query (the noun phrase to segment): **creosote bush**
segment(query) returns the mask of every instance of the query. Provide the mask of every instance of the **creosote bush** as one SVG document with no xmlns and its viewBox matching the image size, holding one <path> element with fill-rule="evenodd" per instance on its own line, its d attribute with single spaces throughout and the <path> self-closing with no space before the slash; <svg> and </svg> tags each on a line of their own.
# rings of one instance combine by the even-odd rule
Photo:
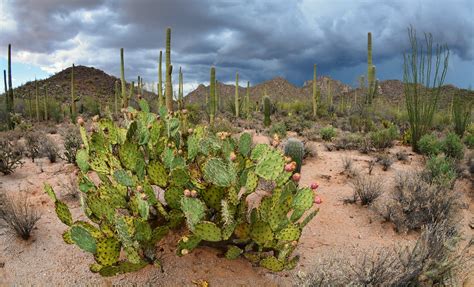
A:
<svg viewBox="0 0 474 287">
<path fill-rule="evenodd" d="M 441 142 L 442 150 L 446 156 L 454 159 L 459 160 L 463 158 L 464 154 L 464 147 L 461 140 L 457 134 L 453 133 L 448 133 L 442 143 Z"/>
<path fill-rule="evenodd" d="M 58 218 L 69 227 L 62 235 L 66 243 L 73 243 L 85 251 L 93 254 L 96 262 L 90 266 L 91 271 L 107 276 L 138 270 L 149 264 L 161 265 L 156 256 L 158 242 L 171 230 L 185 226 L 187 231 L 178 243 L 176 252 L 177 256 L 184 256 L 200 245 L 209 245 L 221 249 L 229 260 L 243 256 L 255 264 L 273 271 L 295 268 L 299 256 L 292 256 L 305 225 L 317 214 L 317 210 L 312 210 L 315 190 L 297 185 L 301 175 L 295 173 L 296 163 L 286 162 L 282 153 L 269 145 L 259 144 L 253 147 L 251 135 L 245 132 L 236 139 L 226 132 L 211 133 L 205 126 L 197 126 L 188 130 L 185 116 L 179 111 L 171 116 L 162 108 L 159 116 L 149 112 L 147 101 L 139 100 L 139 111 L 129 107 L 122 126 L 106 118 L 95 118 L 89 133 L 85 131 L 83 119 L 78 119 L 84 147 L 78 150 L 76 160 L 79 168 L 78 181 L 84 211 L 91 223 L 73 219 L 68 207 L 57 198 L 50 185 L 45 185 L 45 190 L 54 202 Z"/>
<path fill-rule="evenodd" d="M 377 131 L 371 132 L 369 136 L 372 144 L 376 149 L 382 149 L 389 148 L 393 146 L 393 141 L 397 139 L 399 135 L 399 133 L 396 126 L 392 124 L 390 124 L 390 126 L 386 128 L 381 129 Z"/>
<path fill-rule="evenodd" d="M 55 163 L 57 160 L 59 154 L 58 153 L 58 148 L 54 141 L 49 137 L 45 136 L 41 146 L 41 150 L 40 154 L 46 156 L 48 159 L 50 163 Z"/>
<path fill-rule="evenodd" d="M 345 200 L 346 203 L 355 203 L 359 200 L 362 205 L 370 205 L 378 198 L 382 195 L 384 191 L 384 187 L 383 183 L 380 178 L 370 177 L 360 175 L 354 178 L 352 183 L 353 187 L 353 194 L 352 198 Z"/>
<path fill-rule="evenodd" d="M 432 156 L 437 156 L 441 151 L 441 147 L 442 147 L 441 143 L 434 134 L 426 134 L 421 137 L 418 143 L 418 148 L 420 153 L 427 156 L 431 157 Z"/>
<path fill-rule="evenodd" d="M 79 133 L 76 128 L 72 128 L 67 130 L 67 132 L 63 135 L 64 141 L 64 156 L 65 160 L 69 163 L 76 163 L 76 154 L 80 147 L 81 143 L 81 139 L 79 135 Z"/>
<path fill-rule="evenodd" d="M 15 197 L 11 195 L 4 194 L 0 194 L 0 229 L 5 229 L 9 233 L 15 234 L 24 240 L 28 240 L 37 222 L 41 217 L 34 207 L 29 201 L 27 195 L 23 193 Z"/>
<path fill-rule="evenodd" d="M 32 131 L 33 132 L 28 132 L 25 136 L 25 147 L 27 155 L 32 161 L 32 162 L 41 155 L 41 145 L 42 137 L 41 133 Z"/>
<path fill-rule="evenodd" d="M 320 134 L 323 140 L 326 141 L 330 141 L 335 137 L 337 133 L 335 129 L 331 126 L 327 126 L 329 127 L 325 127 L 320 130 Z"/>
</svg>

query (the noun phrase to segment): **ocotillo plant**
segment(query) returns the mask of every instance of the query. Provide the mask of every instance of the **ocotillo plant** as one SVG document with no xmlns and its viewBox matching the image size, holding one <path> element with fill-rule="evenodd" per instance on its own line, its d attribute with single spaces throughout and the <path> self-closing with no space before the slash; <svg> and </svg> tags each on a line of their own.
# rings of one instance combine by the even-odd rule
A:
<svg viewBox="0 0 474 287">
<path fill-rule="evenodd" d="M 173 100 L 172 79 L 172 68 L 173 68 L 171 64 L 171 29 L 169 26 L 166 31 L 166 91 L 165 89 L 166 97 L 166 106 L 169 114 L 173 112 Z"/>
<path fill-rule="evenodd" d="M 128 101 L 126 89 L 126 85 L 124 69 L 124 49 L 122 48 L 120 49 L 121 65 L 121 90 L 122 104 L 122 108 L 127 108 L 128 106 Z"/>
<path fill-rule="evenodd" d="M 78 99 L 77 99 L 75 95 L 74 80 L 74 65 L 73 63 L 71 70 L 71 121 L 74 122 L 75 122 L 77 116 L 77 112 L 76 103 Z"/>
<path fill-rule="evenodd" d="M 239 117 L 239 97 L 238 90 L 239 84 L 238 86 L 239 75 L 240 74 L 236 73 L 236 77 L 235 92 L 235 116 L 238 117 Z"/>
<path fill-rule="evenodd" d="M 162 51 L 160 51 L 159 58 L 158 78 L 158 89 L 157 87 L 158 93 L 158 110 L 163 106 L 165 105 L 164 100 L 163 90 L 162 81 Z"/>
<path fill-rule="evenodd" d="M 14 128 L 14 124 L 11 119 L 11 116 L 14 112 L 14 101 L 13 90 L 12 81 L 11 60 L 11 44 L 9 44 L 8 47 L 8 94 L 6 95 L 8 99 L 7 104 L 7 124 L 9 129 L 13 129 Z"/>
<path fill-rule="evenodd" d="M 454 128 L 455 133 L 461 138 L 462 138 L 468 125 L 470 121 L 472 111 L 473 103 L 471 99 L 470 103 L 468 100 L 462 101 L 462 100 L 460 95 L 453 95 L 452 116 Z"/>
<path fill-rule="evenodd" d="M 248 80 L 247 83 L 246 95 L 245 102 L 245 113 L 248 119 L 250 116 L 250 84 Z"/>
<path fill-rule="evenodd" d="M 411 26 L 408 30 L 409 39 L 411 46 L 411 50 L 409 54 L 404 54 L 404 76 L 403 76 L 405 100 L 407 109 L 411 135 L 411 144 L 414 151 L 418 152 L 418 142 L 421 137 L 429 132 L 432 126 L 433 117 L 436 110 L 439 97 L 446 74 L 448 66 L 449 56 L 449 50 L 447 45 L 436 45 L 434 54 L 433 51 L 433 42 L 431 34 L 425 34 L 425 39 L 426 47 L 419 47 L 416 32 Z M 441 63 L 444 64 L 441 70 Z M 434 61 L 434 68 L 432 66 Z"/>
<path fill-rule="evenodd" d="M 184 103 L 183 86 L 183 76 L 181 67 L 180 66 L 179 73 L 179 79 L 178 96 L 178 109 L 184 109 Z"/>
<path fill-rule="evenodd" d="M 8 118 L 8 106 L 9 108 L 8 99 L 8 94 L 7 81 L 6 70 L 3 71 L 4 77 L 4 83 L 5 99 L 5 110 Z"/>
<path fill-rule="evenodd" d="M 35 100 L 36 116 L 37 122 L 41 121 L 40 120 L 39 103 L 38 87 L 36 77 L 35 80 Z"/>
<path fill-rule="evenodd" d="M 208 107 L 209 113 L 209 117 L 211 126 L 215 125 L 214 124 L 215 115 L 216 107 L 216 95 L 215 91 L 216 86 L 215 73 L 215 67 L 211 67 L 210 74 L 210 86 L 209 105 L 209 109 Z"/>
<path fill-rule="evenodd" d="M 264 105 L 263 104 L 264 116 L 264 126 L 267 127 L 271 125 L 270 112 L 271 114 L 271 104 L 270 99 L 268 96 L 264 96 L 264 101 L 263 99 Z"/>
<path fill-rule="evenodd" d="M 316 117 L 317 113 L 318 96 L 317 93 L 317 67 L 315 63 L 314 65 L 313 83 L 313 96 L 312 100 L 313 108 L 313 117 Z"/>
</svg>

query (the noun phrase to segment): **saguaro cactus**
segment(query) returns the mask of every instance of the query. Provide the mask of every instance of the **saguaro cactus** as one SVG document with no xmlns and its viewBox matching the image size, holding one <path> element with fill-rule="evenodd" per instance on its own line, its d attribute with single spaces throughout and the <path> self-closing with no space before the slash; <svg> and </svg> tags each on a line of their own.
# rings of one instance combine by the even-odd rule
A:
<svg viewBox="0 0 474 287">
<path fill-rule="evenodd" d="M 135 85 L 134 81 L 132 81 L 130 86 L 129 93 L 129 98 L 132 98 L 134 94 L 134 83 Z"/>
<path fill-rule="evenodd" d="M 313 108 L 313 117 L 316 117 L 317 113 L 317 103 L 318 99 L 317 90 L 317 68 L 316 64 L 314 64 L 314 68 L 313 83 L 313 96 L 312 100 Z"/>
<path fill-rule="evenodd" d="M 165 105 L 164 100 L 163 90 L 162 79 L 162 51 L 160 51 L 159 58 L 158 80 L 158 90 L 157 88 L 158 94 L 158 109 Z"/>
<path fill-rule="evenodd" d="M 211 67 L 210 74 L 210 86 L 209 105 L 209 113 L 210 123 L 212 127 L 214 124 L 215 115 L 216 107 L 216 92 L 215 94 L 216 88 L 215 71 L 215 67 Z"/>
<path fill-rule="evenodd" d="M 117 115 L 118 113 L 118 99 L 120 95 L 119 81 L 117 81 L 119 80 L 115 81 L 114 102 L 114 114 Z"/>
<path fill-rule="evenodd" d="M 128 101 L 126 89 L 126 84 L 124 70 L 124 49 L 122 48 L 120 49 L 121 65 L 121 90 L 122 104 L 122 108 L 127 108 L 128 106 Z"/>
<path fill-rule="evenodd" d="M 48 119 L 48 111 L 47 107 L 48 95 L 47 87 L 45 84 L 44 89 L 44 97 L 43 101 L 44 111 L 44 120 L 47 121 Z"/>
<path fill-rule="evenodd" d="M 368 34 L 368 57 L 367 64 L 368 62 L 367 73 L 368 81 L 367 104 L 371 104 L 376 92 L 375 73 L 375 66 L 373 65 L 372 56 L 372 36 L 370 32 Z"/>
<path fill-rule="evenodd" d="M 8 99 L 8 94 L 7 81 L 6 70 L 3 71 L 4 77 L 4 82 L 5 98 L 5 110 L 7 114 L 7 118 L 8 116 L 8 106 L 9 108 Z"/>
<path fill-rule="evenodd" d="M 239 97 L 238 90 L 239 86 L 238 85 L 239 75 L 240 74 L 236 73 L 236 77 L 235 92 L 235 116 L 238 117 L 239 117 Z"/>
<path fill-rule="evenodd" d="M 9 44 L 8 47 L 8 92 L 7 99 L 8 97 L 7 106 L 7 124 L 9 128 L 9 129 L 13 129 L 14 125 L 11 119 L 11 114 L 13 114 L 14 110 L 14 101 L 13 90 L 12 81 L 11 60 L 11 44 Z"/>
<path fill-rule="evenodd" d="M 178 108 L 181 109 L 179 110 L 184 109 L 184 103 L 183 86 L 183 76 L 181 67 L 180 66 L 179 73 L 179 78 L 178 95 Z"/>
<path fill-rule="evenodd" d="M 73 63 L 71 70 L 71 121 L 74 122 L 75 122 L 77 115 L 77 111 L 76 104 L 77 98 L 75 97 L 74 80 L 74 65 Z"/>
<path fill-rule="evenodd" d="M 173 68 L 171 64 L 171 29 L 169 26 L 166 31 L 166 91 L 165 89 L 166 97 L 166 104 L 168 112 L 168 113 L 172 113 L 173 111 L 173 100 L 172 79 L 172 68 Z"/>
<path fill-rule="evenodd" d="M 40 120 L 39 103 L 38 87 L 36 77 L 35 80 L 35 100 L 36 116 L 37 122 L 41 121 Z"/>
<path fill-rule="evenodd" d="M 264 118 L 264 126 L 267 127 L 271 125 L 270 112 L 271 114 L 271 104 L 270 99 L 268 96 L 264 96 L 263 102 Z"/>
<path fill-rule="evenodd" d="M 245 112 L 248 119 L 250 116 L 250 84 L 248 80 L 247 83 L 246 95 L 245 102 Z"/>
</svg>

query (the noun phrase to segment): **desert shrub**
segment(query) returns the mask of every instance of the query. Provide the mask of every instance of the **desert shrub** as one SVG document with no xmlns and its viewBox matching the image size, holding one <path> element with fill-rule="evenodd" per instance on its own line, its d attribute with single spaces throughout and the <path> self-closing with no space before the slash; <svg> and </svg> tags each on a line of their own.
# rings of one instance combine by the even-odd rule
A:
<svg viewBox="0 0 474 287">
<path fill-rule="evenodd" d="M 28 157 L 34 162 L 35 158 L 38 158 L 41 154 L 41 143 L 43 136 L 40 132 L 32 131 L 33 132 L 28 132 L 25 136 L 25 147 L 27 154 Z"/>
<path fill-rule="evenodd" d="M 406 162 L 408 159 L 408 154 L 402 151 L 398 152 L 397 151 L 396 156 L 397 160 L 404 162 Z"/>
<path fill-rule="evenodd" d="M 459 211 L 459 198 L 457 193 L 451 189 L 435 183 L 427 182 L 425 177 L 421 174 L 417 173 L 413 174 L 406 173 L 397 175 L 395 187 L 391 201 L 387 206 L 384 217 L 394 223 L 399 232 L 411 230 L 417 230 L 428 224 L 434 224 L 449 219 L 455 218 Z"/>
<path fill-rule="evenodd" d="M 318 156 L 318 152 L 317 145 L 313 142 L 305 142 L 304 147 L 305 153 L 304 158 L 314 158 Z"/>
<path fill-rule="evenodd" d="M 76 154 L 79 149 L 81 145 L 81 140 L 79 136 L 79 132 L 74 128 L 72 128 L 67 130 L 65 134 L 63 135 L 64 141 L 64 157 L 68 163 L 76 163 Z"/>
<path fill-rule="evenodd" d="M 384 128 L 377 131 L 373 132 L 370 133 L 370 138 L 373 146 L 378 149 L 383 149 L 388 148 L 393 146 L 393 141 L 397 139 L 399 135 L 399 133 L 396 126 L 392 124 L 387 128 Z"/>
<path fill-rule="evenodd" d="M 463 158 L 464 154 L 464 147 L 459 136 L 454 133 L 448 133 L 444 140 L 442 142 L 442 149 L 446 156 L 450 157 L 451 158 L 459 160 Z"/>
<path fill-rule="evenodd" d="M 320 130 L 320 134 L 323 140 L 326 141 L 330 141 L 335 137 L 337 133 L 335 129 L 331 126 L 327 126 L 329 127 L 325 127 Z"/>
<path fill-rule="evenodd" d="M 7 232 L 15 234 L 24 240 L 29 239 L 32 231 L 36 223 L 41 217 L 35 208 L 29 201 L 27 195 L 22 193 L 20 196 L 14 197 L 12 195 L 0 194 L 0 229 L 7 229 Z"/>
<path fill-rule="evenodd" d="M 426 134 L 421 137 L 418 143 L 418 148 L 420 153 L 427 156 L 434 156 L 438 155 L 441 151 L 441 142 L 438 141 L 437 137 L 433 134 Z"/>
<path fill-rule="evenodd" d="M 350 133 L 351 134 L 346 134 L 336 140 L 335 145 L 336 149 L 349 150 L 355 150 L 359 148 L 360 148 L 363 138 L 360 134 Z"/>
<path fill-rule="evenodd" d="M 93 128 L 88 134 L 83 125 L 80 132 L 88 135 L 76 158 L 79 168 L 78 183 L 90 223 L 74 220 L 67 206 L 57 198 L 50 185 L 46 185 L 45 190 L 54 202 L 59 219 L 69 227 L 63 236 L 66 242 L 74 243 L 84 250 L 93 254 L 96 261 L 90 269 L 105 276 L 138 270 L 149 264 L 159 264 L 156 254 L 157 244 L 170 230 L 186 226 L 187 232 L 177 244 L 176 255 L 184 256 L 200 245 L 209 245 L 223 249 L 226 258 L 233 259 L 242 256 L 263 267 L 276 271 L 295 268 L 298 258 L 291 255 L 304 227 L 316 214 L 316 210 L 311 210 L 314 199 L 314 191 L 307 187 L 298 187 L 300 175 L 295 173 L 293 164 L 285 164 L 285 158 L 279 150 L 264 144 L 252 145 L 252 136 L 245 132 L 237 139 L 226 133 L 215 134 L 204 126 L 196 126 L 192 132 L 181 131 L 181 112 L 175 112 L 173 116 L 164 114 L 159 118 L 149 111 L 146 101 L 140 100 L 141 112 L 129 107 L 129 115 L 123 126 L 107 118 L 96 120 Z M 97 174 L 98 180 L 90 178 L 90 174 Z M 281 243 L 273 245 L 275 238 Z M 239 190 L 247 191 L 239 195 Z"/>
<path fill-rule="evenodd" d="M 353 159 L 351 157 L 347 156 L 343 156 L 341 159 L 344 171 L 346 172 L 351 170 L 353 166 Z"/>
<path fill-rule="evenodd" d="M 301 115 L 292 115 L 294 116 L 285 117 L 283 120 L 287 130 L 295 132 L 300 135 L 307 129 L 309 129 L 312 127 L 313 123 L 312 121 L 305 119 L 305 117 Z"/>
<path fill-rule="evenodd" d="M 310 274 L 304 274 L 294 278 L 295 286 L 315 287 L 334 286 L 461 286 L 461 282 L 455 277 L 462 268 L 469 270 L 469 265 L 472 265 L 472 258 L 467 249 L 473 244 L 469 242 L 465 248 L 460 248 L 458 227 L 444 222 L 425 225 L 417 242 L 401 247 L 387 248 L 363 251 L 351 258 L 336 253 L 328 259 L 321 260 L 312 268 Z"/>
<path fill-rule="evenodd" d="M 457 177 L 456 167 L 454 162 L 452 159 L 440 156 L 436 157 L 433 157 L 428 160 L 424 169 L 422 173 L 425 180 L 431 184 L 436 184 L 448 187 L 452 187 Z"/>
<path fill-rule="evenodd" d="M 21 146 L 16 142 L 12 142 L 7 138 L 0 138 L 0 172 L 5 175 L 13 173 L 15 169 L 23 164 L 21 160 L 23 155 L 23 150 Z"/>
<path fill-rule="evenodd" d="M 55 163 L 57 160 L 59 154 L 58 152 L 58 148 L 54 141 L 49 137 L 47 136 L 46 135 L 41 146 L 41 149 L 40 154 L 47 157 L 50 163 Z"/>
<path fill-rule="evenodd" d="M 470 122 L 472 110 L 474 102 L 471 100 L 463 100 L 460 95 L 455 95 L 453 99 L 452 114 L 454 132 L 461 138 L 463 137 L 467 127 Z"/>
<path fill-rule="evenodd" d="M 80 113 L 84 113 L 90 116 L 100 115 L 101 114 L 100 105 L 96 98 L 97 97 L 93 97 L 87 96 L 85 97 L 83 97 L 83 102 L 81 106 L 83 107 L 83 111 Z"/>
<path fill-rule="evenodd" d="M 465 134 L 464 140 L 464 144 L 470 149 L 474 149 L 474 134 L 467 134 L 466 136 Z"/>
<path fill-rule="evenodd" d="M 286 126 L 284 122 L 280 122 L 272 124 L 268 132 L 269 135 L 272 136 L 276 134 L 282 139 L 286 137 L 287 131 Z"/>
<path fill-rule="evenodd" d="M 353 194 L 352 198 L 346 199 L 345 202 L 350 203 L 354 203 L 360 201 L 362 205 L 371 205 L 376 199 L 382 195 L 384 191 L 384 187 L 383 183 L 380 178 L 376 178 L 363 176 L 359 175 L 352 181 L 353 189 Z"/>
<path fill-rule="evenodd" d="M 387 171 L 391 166 L 393 164 L 393 160 L 392 159 L 389 155 L 385 154 L 384 154 L 376 156 L 378 157 L 376 161 L 382 166 L 383 171 Z"/>
<path fill-rule="evenodd" d="M 215 120 L 214 126 L 212 129 L 212 131 L 217 133 L 218 132 L 235 133 L 240 131 L 241 130 L 237 127 L 230 121 L 226 118 L 221 117 L 217 117 Z"/>
</svg>

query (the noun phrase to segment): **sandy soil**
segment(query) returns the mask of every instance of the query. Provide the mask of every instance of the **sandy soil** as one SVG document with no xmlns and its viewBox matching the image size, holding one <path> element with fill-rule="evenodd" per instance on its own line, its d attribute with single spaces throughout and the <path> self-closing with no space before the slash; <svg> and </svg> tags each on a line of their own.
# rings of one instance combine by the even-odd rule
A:
<svg viewBox="0 0 474 287">
<path fill-rule="evenodd" d="M 209 282 L 210 286 L 291 286 L 299 272 L 309 272 L 319 259 L 335 253 L 352 256 L 364 250 L 372 250 L 378 247 L 390 247 L 417 239 L 417 233 L 402 235 L 395 232 L 392 224 L 384 222 L 373 210 L 357 205 L 343 204 L 342 200 L 353 193 L 348 177 L 343 171 L 343 157 L 352 157 L 354 167 L 364 173 L 368 172 L 368 162 L 374 157 L 354 151 L 326 151 L 323 143 L 315 143 L 319 157 L 307 159 L 303 167 L 301 184 L 306 185 L 316 181 L 320 184 L 319 193 L 324 202 L 320 205 L 320 212 L 304 231 L 297 249 L 295 253 L 302 256 L 297 268 L 293 271 L 274 274 L 258 267 L 253 267 L 246 259 L 227 260 L 214 250 L 207 248 L 199 248 L 187 256 L 181 257 L 174 256 L 174 245 L 178 238 L 177 234 L 169 236 L 161 245 L 160 255 L 163 265 L 163 271 L 150 265 L 139 272 L 108 278 L 89 272 L 89 264 L 93 262 L 93 257 L 72 245 L 67 245 L 62 241 L 61 234 L 66 228 L 56 217 L 52 203 L 42 190 L 43 181 L 50 182 L 64 197 L 65 189 L 61 187 L 73 171 L 75 167 L 61 161 L 52 165 L 45 159 L 40 159 L 34 163 L 26 159 L 23 167 L 16 170 L 14 174 L 7 176 L 0 176 L 0 189 L 9 193 L 28 192 L 34 205 L 40 210 L 42 217 L 33 233 L 33 238 L 26 242 L 7 235 L 0 236 L 0 285 L 71 286 L 97 285 L 102 286 L 116 285 L 195 286 L 202 280 Z M 383 178 L 387 192 L 392 187 L 395 174 L 401 171 L 412 171 L 422 166 L 422 158 L 411 153 L 408 147 L 397 146 L 389 151 L 393 155 L 398 151 L 404 151 L 410 156 L 407 163 L 396 161 L 388 171 L 383 171 L 379 165 L 375 167 L 372 176 Z M 464 216 L 463 227 L 466 236 L 470 237 L 474 235 L 473 230 L 467 226 L 474 219 L 474 206 L 472 198 L 465 196 L 466 207 L 463 211 Z M 75 219 L 83 218 L 78 201 L 67 200 Z M 466 194 L 469 190 L 470 185 L 463 181 L 455 186 Z M 254 139 L 259 142 L 267 140 L 260 136 Z"/>
</svg>

